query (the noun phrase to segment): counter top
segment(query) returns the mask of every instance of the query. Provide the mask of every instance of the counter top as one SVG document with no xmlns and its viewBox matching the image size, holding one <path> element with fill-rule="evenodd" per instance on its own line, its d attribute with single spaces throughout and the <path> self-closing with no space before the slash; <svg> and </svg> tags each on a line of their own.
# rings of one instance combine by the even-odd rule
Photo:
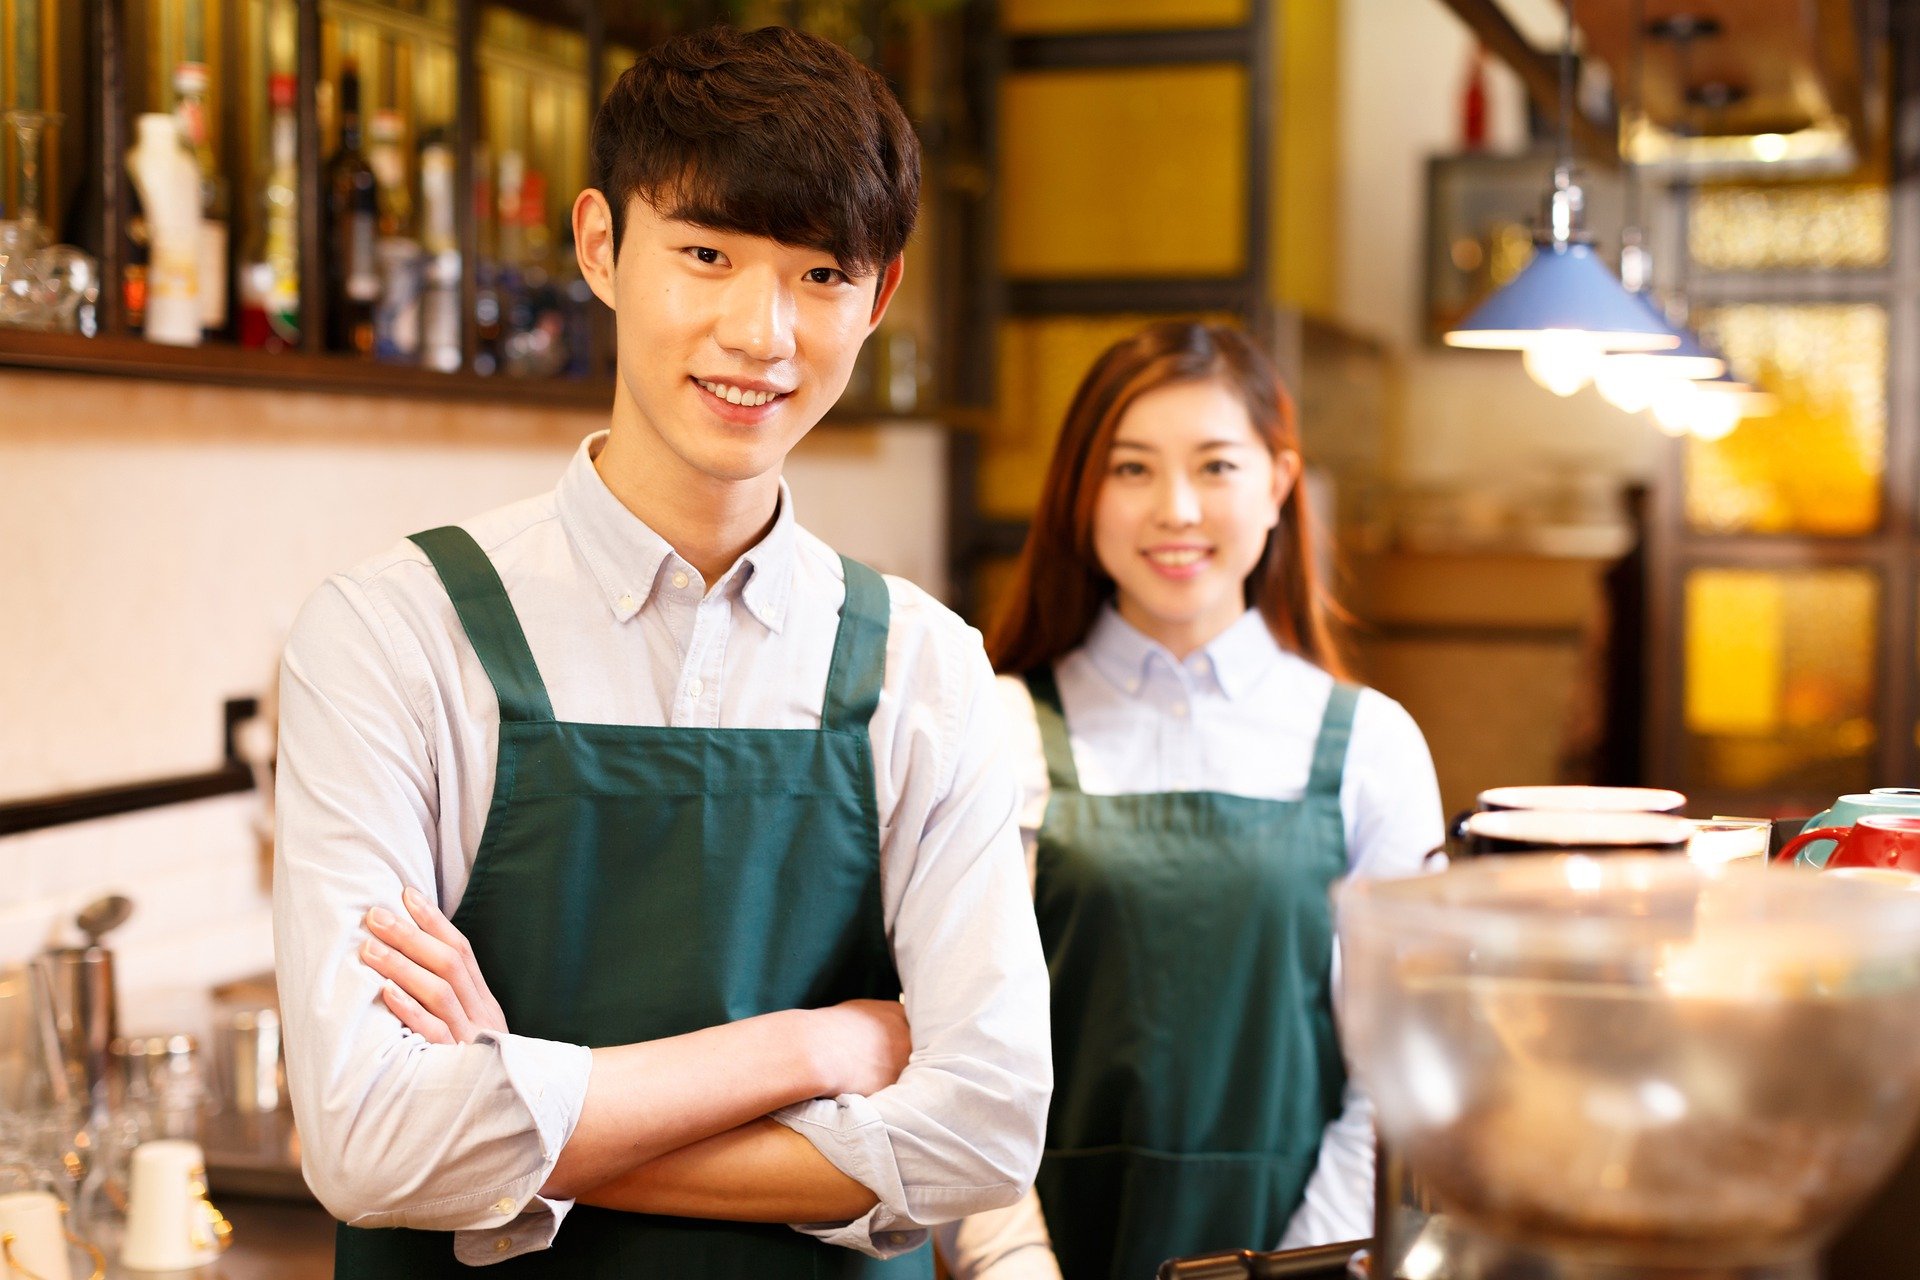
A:
<svg viewBox="0 0 1920 1280">
<path fill-rule="evenodd" d="M 110 1280 L 333 1280 L 334 1220 L 317 1203 L 247 1197 L 215 1195 L 216 1205 L 233 1226 L 233 1245 L 216 1263 L 184 1272 L 131 1272 L 110 1259 L 107 1273 Z"/>
</svg>

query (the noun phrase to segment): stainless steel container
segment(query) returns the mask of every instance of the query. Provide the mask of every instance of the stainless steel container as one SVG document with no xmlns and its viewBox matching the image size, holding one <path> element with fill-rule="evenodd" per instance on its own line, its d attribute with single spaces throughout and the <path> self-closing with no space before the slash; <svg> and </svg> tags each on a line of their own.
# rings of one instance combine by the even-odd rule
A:
<svg viewBox="0 0 1920 1280">
<path fill-rule="evenodd" d="M 262 1113 L 275 1111 L 286 1103 L 282 1057 L 281 1025 L 277 1010 L 270 1007 L 226 1009 L 219 1012 L 214 1030 L 216 1083 L 222 1105 L 240 1113 Z"/>
<path fill-rule="evenodd" d="M 117 1035 L 117 1006 L 112 952 L 101 946 L 88 946 L 51 949 L 37 960 L 50 995 L 60 1049 L 71 1079 L 95 1102 L 103 1101 L 112 1063 L 111 1046 Z"/>
</svg>

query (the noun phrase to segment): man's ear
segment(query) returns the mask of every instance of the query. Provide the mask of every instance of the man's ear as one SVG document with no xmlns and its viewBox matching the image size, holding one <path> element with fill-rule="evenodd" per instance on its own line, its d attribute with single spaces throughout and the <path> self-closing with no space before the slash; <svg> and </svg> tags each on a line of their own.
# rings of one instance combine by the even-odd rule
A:
<svg viewBox="0 0 1920 1280">
<path fill-rule="evenodd" d="M 870 318 L 868 333 L 872 333 L 880 324 L 904 276 L 904 254 L 891 260 L 878 278 L 875 299 Z"/>
<path fill-rule="evenodd" d="M 572 209 L 572 223 L 577 262 L 584 278 L 597 298 L 611 309 L 616 309 L 615 268 L 616 253 L 614 249 L 611 210 L 606 196 L 597 188 L 586 188 L 578 195 Z"/>
</svg>

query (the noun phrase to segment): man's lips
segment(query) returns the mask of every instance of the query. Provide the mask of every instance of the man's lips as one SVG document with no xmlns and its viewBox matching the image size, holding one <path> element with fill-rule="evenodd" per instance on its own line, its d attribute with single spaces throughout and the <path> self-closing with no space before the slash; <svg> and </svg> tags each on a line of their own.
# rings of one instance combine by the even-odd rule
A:
<svg viewBox="0 0 1920 1280">
<path fill-rule="evenodd" d="M 766 382 L 729 379 L 703 379 L 696 376 L 690 379 L 706 393 L 715 399 L 731 405 L 749 408 L 757 408 L 782 398 L 791 393 L 792 388 L 782 388 Z"/>
</svg>

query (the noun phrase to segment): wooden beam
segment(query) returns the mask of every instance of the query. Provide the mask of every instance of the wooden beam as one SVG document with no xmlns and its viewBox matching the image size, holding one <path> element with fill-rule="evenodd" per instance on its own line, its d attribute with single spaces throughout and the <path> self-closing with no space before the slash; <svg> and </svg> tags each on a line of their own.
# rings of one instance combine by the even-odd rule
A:
<svg viewBox="0 0 1920 1280">
<path fill-rule="evenodd" d="M 1559 76 L 1557 55 L 1543 52 L 1530 44 L 1495 0 L 1443 0 L 1447 7 L 1463 22 L 1485 48 L 1513 69 L 1521 80 L 1535 106 L 1551 120 L 1559 119 Z M 1617 166 L 1619 158 L 1616 128 L 1596 124 L 1576 110 L 1571 114 L 1576 156 L 1611 167 Z"/>
</svg>

